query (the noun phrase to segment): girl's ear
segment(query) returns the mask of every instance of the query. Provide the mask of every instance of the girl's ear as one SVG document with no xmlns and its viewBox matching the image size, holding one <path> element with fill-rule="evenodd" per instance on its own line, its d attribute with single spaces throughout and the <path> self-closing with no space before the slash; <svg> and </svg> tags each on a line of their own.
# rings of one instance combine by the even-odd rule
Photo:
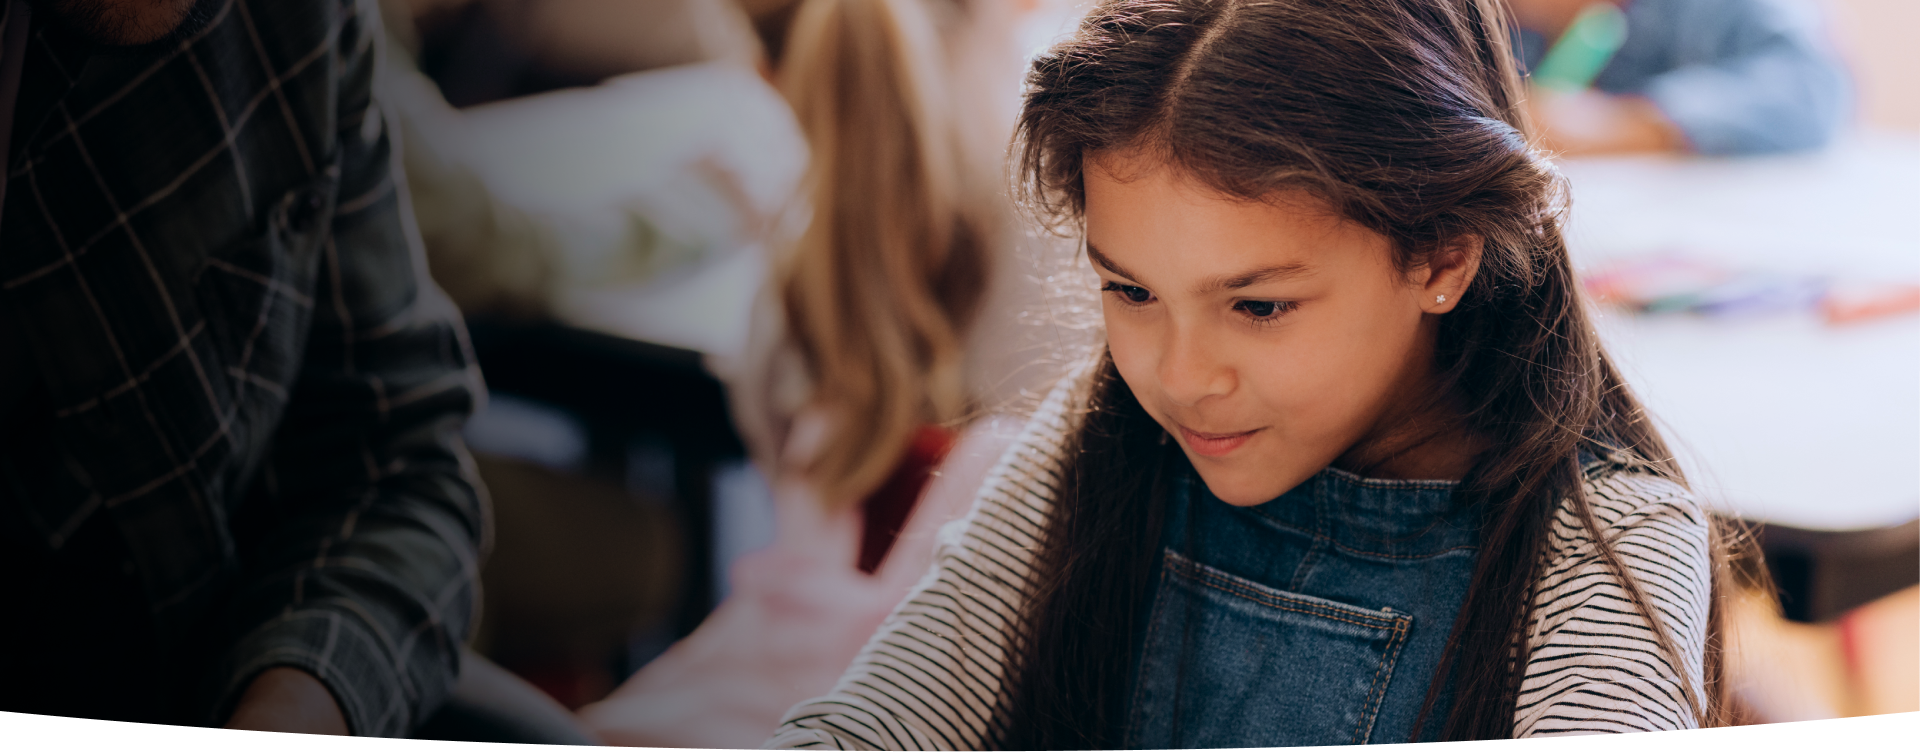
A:
<svg viewBox="0 0 1920 752">
<path fill-rule="evenodd" d="M 1425 270 L 1426 278 L 1419 288 L 1421 309 L 1430 314 L 1442 314 L 1452 311 L 1470 286 L 1477 272 L 1485 241 L 1479 235 L 1462 235 L 1430 253 Z"/>
</svg>

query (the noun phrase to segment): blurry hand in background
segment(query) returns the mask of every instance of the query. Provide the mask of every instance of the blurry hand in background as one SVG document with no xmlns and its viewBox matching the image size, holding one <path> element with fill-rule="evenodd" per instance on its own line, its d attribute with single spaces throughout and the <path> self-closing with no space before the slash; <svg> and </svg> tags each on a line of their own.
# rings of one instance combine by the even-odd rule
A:
<svg viewBox="0 0 1920 752">
<path fill-rule="evenodd" d="M 349 728 L 342 712 L 328 689 L 314 676 L 302 670 L 283 666 L 269 669 L 255 679 L 239 701 L 226 726 L 231 729 L 331 735 L 348 735 Z"/>
<path fill-rule="evenodd" d="M 1555 155 L 1578 156 L 1606 154 L 1691 151 L 1679 127 L 1650 100 L 1640 96 L 1616 95 L 1592 90 L 1562 95 L 1534 87 L 1526 104 L 1538 135 L 1538 147 Z"/>
<path fill-rule="evenodd" d="M 1529 81 L 1529 110 L 1545 150 L 1564 155 L 1646 152 L 1682 152 L 1726 157 L 1810 150 L 1827 144 L 1846 121 L 1851 105 L 1851 84 L 1826 36 L 1817 6 L 1793 0 L 1512 0 L 1516 57 Z"/>
<path fill-rule="evenodd" d="M 1575 92 L 1559 92 L 1530 82 L 1527 108 L 1539 139 L 1538 147 L 1556 155 L 1575 156 L 1616 153 L 1689 151 L 1679 127 L 1652 101 L 1642 96 L 1611 94 L 1591 89 Z M 1513 0 L 1514 22 L 1549 42 L 1561 39 L 1595 0 Z M 1515 52 L 1528 58 L 1525 48 Z M 1626 6 L 1630 0 L 1615 5 Z"/>
</svg>

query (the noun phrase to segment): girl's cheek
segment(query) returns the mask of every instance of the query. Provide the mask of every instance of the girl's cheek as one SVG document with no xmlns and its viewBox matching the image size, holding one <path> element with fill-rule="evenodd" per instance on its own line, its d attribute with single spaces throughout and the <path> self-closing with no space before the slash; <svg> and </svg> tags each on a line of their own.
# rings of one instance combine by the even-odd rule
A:
<svg viewBox="0 0 1920 752">
<path fill-rule="evenodd" d="M 1149 327 L 1128 312 L 1112 310 L 1116 304 L 1109 302 L 1107 306 L 1107 342 L 1116 367 L 1129 385 L 1138 393 L 1149 388 L 1150 384 L 1143 379 L 1152 373 L 1152 364 L 1155 360 L 1153 335 Z"/>
<path fill-rule="evenodd" d="M 1271 347 L 1240 371 L 1243 385 L 1291 442 L 1318 443 L 1315 438 L 1349 420 L 1351 395 L 1358 374 L 1338 366 L 1338 356 L 1310 346 L 1311 342 L 1295 341 L 1284 347 Z M 1296 449 L 1313 449 L 1318 447 L 1302 445 Z"/>
</svg>

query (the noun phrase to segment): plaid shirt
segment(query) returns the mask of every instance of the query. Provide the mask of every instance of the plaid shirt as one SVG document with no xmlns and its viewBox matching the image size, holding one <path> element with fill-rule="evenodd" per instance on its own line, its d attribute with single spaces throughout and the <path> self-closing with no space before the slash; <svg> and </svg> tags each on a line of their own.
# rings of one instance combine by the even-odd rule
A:
<svg viewBox="0 0 1920 752">
<path fill-rule="evenodd" d="M 203 643 L 215 646 L 194 668 L 198 722 L 220 723 L 252 678 L 274 665 L 304 668 L 328 686 L 356 735 L 404 734 L 447 695 L 476 608 L 479 553 L 488 531 L 486 502 L 458 432 L 483 391 L 457 312 L 428 278 L 385 119 L 370 92 L 382 33 L 372 0 L 201 0 L 202 28 L 168 43 L 121 49 L 91 48 L 37 19 L 19 96 L 0 233 L 0 319 L 11 318 L 19 340 L 8 357 L 35 383 L 46 435 L 31 436 L 0 456 L 0 523 L 25 529 L 53 557 L 75 532 L 110 520 L 135 573 L 159 651 Z M 26 425 L 10 418 L 0 435 Z"/>
</svg>

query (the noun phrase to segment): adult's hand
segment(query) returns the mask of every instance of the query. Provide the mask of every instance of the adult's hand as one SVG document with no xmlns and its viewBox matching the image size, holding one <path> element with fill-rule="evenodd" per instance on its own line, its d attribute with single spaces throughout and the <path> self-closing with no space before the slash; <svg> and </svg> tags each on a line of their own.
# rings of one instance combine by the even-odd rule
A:
<svg viewBox="0 0 1920 752">
<path fill-rule="evenodd" d="M 1541 136 L 1541 145 L 1552 153 L 1569 156 L 1633 153 L 1676 153 L 1690 151 L 1689 145 L 1677 126 L 1652 102 L 1642 97 L 1614 95 L 1593 91 L 1559 95 L 1533 88 L 1527 104 L 1532 119 Z"/>
<path fill-rule="evenodd" d="M 315 734 L 348 735 L 349 731 L 345 718 L 329 690 L 316 678 L 305 671 L 288 667 L 277 667 L 265 671 L 251 683 L 239 701 L 225 727 L 233 729 Z"/>
</svg>

